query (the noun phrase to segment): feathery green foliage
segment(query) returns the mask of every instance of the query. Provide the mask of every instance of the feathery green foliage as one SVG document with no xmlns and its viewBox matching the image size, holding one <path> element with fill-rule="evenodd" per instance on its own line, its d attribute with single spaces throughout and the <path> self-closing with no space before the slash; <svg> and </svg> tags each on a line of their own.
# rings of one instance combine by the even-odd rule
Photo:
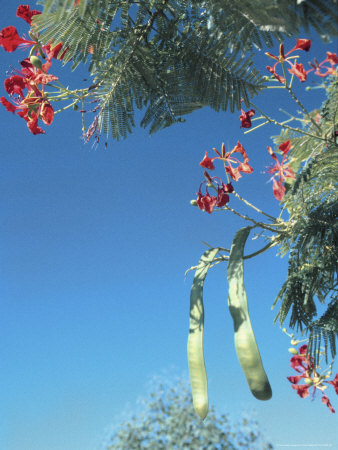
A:
<svg viewBox="0 0 338 450">
<path fill-rule="evenodd" d="M 263 80 L 253 65 L 251 52 L 256 48 L 261 49 L 263 45 L 272 46 L 274 38 L 279 40 L 313 24 L 324 37 L 326 32 L 332 35 L 335 31 L 335 1 L 309 0 L 303 2 L 284 0 L 273 1 L 267 0 L 218 0 L 214 1 L 178 0 L 81 0 L 80 5 L 75 7 L 73 0 L 39 0 L 44 7 L 43 15 L 34 16 L 34 22 L 41 34 L 42 41 L 46 43 L 50 40 L 57 43 L 61 40 L 68 49 L 63 62 L 72 61 L 73 70 L 81 63 L 88 63 L 90 72 L 94 79 L 91 98 L 97 100 L 96 117 L 86 136 L 111 132 L 115 139 L 125 138 L 134 126 L 134 108 L 146 110 L 140 126 L 149 127 L 150 134 L 183 120 L 184 116 L 204 106 L 208 106 L 216 110 L 239 109 L 242 97 L 246 103 L 263 88 Z"/>
<path fill-rule="evenodd" d="M 284 206 L 290 214 L 286 233 L 281 239 L 282 253 L 289 252 L 289 266 L 288 275 L 275 301 L 281 300 L 281 306 L 276 318 L 282 325 L 290 311 L 290 327 L 302 330 L 309 335 L 309 351 L 317 362 L 318 358 L 317 348 L 324 339 L 326 357 L 329 343 L 332 357 L 336 354 L 335 340 L 338 332 L 337 270 L 338 266 L 338 196 L 337 191 L 338 169 L 337 151 L 338 147 L 333 135 L 338 111 L 338 81 L 336 76 L 327 87 L 328 98 L 319 112 L 321 117 L 318 127 L 307 119 L 306 130 L 313 135 L 317 134 L 318 138 L 309 136 L 293 137 L 288 131 L 275 139 L 276 143 L 290 139 L 293 146 L 291 154 L 295 167 L 299 168 L 297 178 L 289 188 L 284 200 Z M 317 301 L 323 304 L 329 303 L 326 312 L 317 320 Z"/>
</svg>

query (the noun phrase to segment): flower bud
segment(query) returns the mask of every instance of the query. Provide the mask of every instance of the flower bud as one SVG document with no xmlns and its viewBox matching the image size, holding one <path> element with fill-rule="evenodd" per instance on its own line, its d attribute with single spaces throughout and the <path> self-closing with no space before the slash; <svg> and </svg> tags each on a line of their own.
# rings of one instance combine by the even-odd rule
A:
<svg viewBox="0 0 338 450">
<path fill-rule="evenodd" d="M 294 348 L 292 347 L 288 349 L 289 352 L 294 355 L 298 355 L 298 351 Z"/>
<path fill-rule="evenodd" d="M 296 345 L 300 342 L 299 341 L 292 339 L 291 342 L 292 345 Z"/>
<path fill-rule="evenodd" d="M 195 200 L 191 200 L 190 203 L 192 206 L 197 206 L 197 201 Z"/>
<path fill-rule="evenodd" d="M 42 70 L 42 64 L 40 60 L 37 56 L 33 55 L 30 57 L 30 61 L 33 66 L 41 70 Z"/>
<path fill-rule="evenodd" d="M 310 378 L 304 378 L 304 382 L 308 385 L 312 385 L 313 384 L 313 380 Z"/>
</svg>

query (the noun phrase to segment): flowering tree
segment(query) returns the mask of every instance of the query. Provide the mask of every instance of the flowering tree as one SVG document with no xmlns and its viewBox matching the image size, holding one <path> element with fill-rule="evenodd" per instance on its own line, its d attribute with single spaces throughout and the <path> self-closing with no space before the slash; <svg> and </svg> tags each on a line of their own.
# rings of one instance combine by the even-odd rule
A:
<svg viewBox="0 0 338 450">
<path fill-rule="evenodd" d="M 71 107 L 82 114 L 82 131 L 85 142 L 93 138 L 99 143 L 101 135 L 111 132 L 115 140 L 128 135 L 134 126 L 134 107 L 146 110 L 140 126 L 150 127 L 150 133 L 184 120 L 183 116 L 206 105 L 218 110 L 240 110 L 239 132 L 249 133 L 269 123 L 280 127 L 280 135 L 274 138 L 275 148 L 266 146 L 274 164 L 266 170 L 271 177 L 273 197 L 281 204 L 280 217 L 274 217 L 242 197 L 236 188 L 243 176 L 248 176 L 256 170 L 250 163 L 250 152 L 238 141 L 231 150 L 222 147 L 206 151 L 200 165 L 204 170 L 204 176 L 192 205 L 209 214 L 218 210 L 235 213 L 248 224 L 236 233 L 231 249 L 220 247 L 207 249 L 197 267 L 191 293 L 190 326 L 188 345 L 188 356 L 195 410 L 203 419 L 208 411 L 207 381 L 203 353 L 203 285 L 208 269 L 217 263 L 228 262 L 229 307 L 234 323 L 236 351 L 253 395 L 262 400 L 271 398 L 271 388 L 263 367 L 250 320 L 243 271 L 244 261 L 276 246 L 290 258 L 287 277 L 273 305 L 281 301 L 277 319 L 282 327 L 290 313 L 289 327 L 302 335 L 302 340 L 309 342 L 296 350 L 297 341 L 292 333 L 291 365 L 299 374 L 288 379 L 301 398 L 331 386 L 337 391 L 337 375 L 332 379 L 332 363 L 324 372 L 321 366 L 336 355 L 335 341 L 338 329 L 337 276 L 337 197 L 335 186 L 337 174 L 335 154 L 337 149 L 336 113 L 337 109 L 337 54 L 328 52 L 321 62 L 313 58 L 306 67 L 303 57 L 311 50 L 311 39 L 298 39 L 290 50 L 285 51 L 282 40 L 312 25 L 326 39 L 337 35 L 335 8 L 336 1 L 309 0 L 301 2 L 259 0 L 255 2 L 222 0 L 208 1 L 142 0 L 138 2 L 101 0 L 41 0 L 43 13 L 20 4 L 16 14 L 30 25 L 29 38 L 20 36 L 13 25 L 0 31 L 0 44 L 6 52 L 13 52 L 19 47 L 27 49 L 28 55 L 6 80 L 4 88 L 8 96 L 1 96 L 0 101 L 8 111 L 24 119 L 30 133 L 45 134 L 38 121 L 50 127 L 55 115 Z M 73 69 L 88 59 L 92 82 L 88 88 L 70 90 L 49 72 L 55 60 L 72 61 Z M 288 112 L 289 118 L 281 123 L 273 117 L 274 111 L 263 111 L 252 98 L 265 89 L 281 89 L 289 95 L 298 111 Z M 321 107 L 308 111 L 293 91 L 293 82 L 307 83 L 308 77 L 317 77 L 328 98 Z M 279 55 L 265 54 L 275 62 L 262 75 L 253 64 L 254 48 L 271 47 L 276 40 L 281 41 Z M 245 243 L 253 229 L 268 242 L 260 249 L 251 255 L 244 255 Z M 260 213 L 263 219 L 257 220 L 230 207 L 232 197 L 239 199 L 247 209 Z M 317 316 L 317 302 L 328 305 L 322 317 Z M 224 169 L 222 176 L 210 176 L 221 161 Z M 322 394 L 322 401 L 334 412 L 328 397 Z M 68 104 L 55 111 L 55 103 L 61 101 Z M 89 127 L 85 119 L 92 113 Z"/>
</svg>

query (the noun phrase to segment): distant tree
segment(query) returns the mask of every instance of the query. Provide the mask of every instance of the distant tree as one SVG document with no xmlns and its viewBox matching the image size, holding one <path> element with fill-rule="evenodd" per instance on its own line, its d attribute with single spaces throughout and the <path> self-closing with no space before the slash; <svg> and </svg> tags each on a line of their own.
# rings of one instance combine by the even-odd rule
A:
<svg viewBox="0 0 338 450">
<path fill-rule="evenodd" d="M 144 400 L 144 412 L 122 423 L 112 437 L 106 450 L 134 450 L 138 449 L 169 450 L 174 449 L 207 450 L 239 449 L 266 450 L 274 448 L 271 444 L 266 442 L 259 430 L 257 420 L 242 418 L 238 423 L 232 423 L 226 414 L 218 415 L 212 406 L 207 418 L 202 422 L 196 414 L 193 407 L 188 382 L 181 380 L 172 386 L 158 382 L 148 398 Z"/>
</svg>

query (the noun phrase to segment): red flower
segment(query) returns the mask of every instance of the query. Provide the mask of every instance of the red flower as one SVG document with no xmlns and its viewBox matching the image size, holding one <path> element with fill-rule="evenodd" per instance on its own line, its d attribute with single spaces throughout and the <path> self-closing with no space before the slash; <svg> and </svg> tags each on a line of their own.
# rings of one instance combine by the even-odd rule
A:
<svg viewBox="0 0 338 450">
<path fill-rule="evenodd" d="M 302 64 L 294 63 L 296 64 L 291 64 L 291 69 L 288 69 L 289 72 L 297 76 L 300 80 L 302 82 L 306 81 L 307 75 L 307 73 L 304 69 L 303 64 Z"/>
<path fill-rule="evenodd" d="M 269 72 L 273 74 L 276 79 L 282 84 L 286 83 L 285 82 L 285 78 L 277 74 L 276 70 L 276 66 L 280 63 L 287 62 L 291 67 L 290 72 L 295 74 L 302 82 L 306 80 L 306 73 L 303 69 L 302 64 L 292 64 L 289 60 L 288 55 L 297 50 L 309 51 L 311 45 L 311 41 L 306 39 L 298 39 L 295 47 L 285 54 L 284 47 L 283 43 L 280 44 L 280 53 L 279 57 L 276 56 L 268 52 L 265 53 L 273 59 L 277 61 L 273 67 L 267 66 L 266 68 Z"/>
<path fill-rule="evenodd" d="M 283 200 L 285 193 L 285 188 L 283 184 L 286 178 L 296 178 L 294 173 L 290 167 L 287 161 L 287 154 L 291 147 L 291 141 L 286 141 L 279 146 L 279 148 L 283 153 L 282 163 L 280 163 L 275 153 L 273 152 L 271 147 L 269 145 L 267 148 L 270 154 L 275 161 L 275 166 L 268 168 L 268 173 L 272 173 L 273 187 L 273 193 L 276 199 L 280 201 Z M 278 179 L 277 181 L 276 176 Z"/>
<path fill-rule="evenodd" d="M 241 128 L 250 128 L 251 126 L 251 117 L 254 116 L 255 112 L 253 109 L 250 110 L 246 112 L 242 109 L 241 110 L 241 114 L 239 118 L 239 119 L 241 122 Z"/>
<path fill-rule="evenodd" d="M 200 166 L 201 166 L 208 169 L 213 170 L 215 169 L 213 162 L 213 160 L 216 158 L 209 158 L 207 152 L 205 152 L 205 156 L 201 162 L 200 161 Z"/>
<path fill-rule="evenodd" d="M 29 5 L 20 5 L 17 9 L 16 15 L 21 18 L 25 20 L 30 26 L 32 22 L 32 18 L 34 15 L 38 15 L 42 13 L 41 12 L 36 10 L 31 10 Z"/>
<path fill-rule="evenodd" d="M 336 374 L 335 379 L 331 381 L 326 380 L 327 376 L 320 376 L 317 372 L 318 367 L 314 366 L 313 358 L 306 357 L 307 345 L 304 345 L 299 348 L 298 354 L 293 356 L 290 361 L 291 367 L 295 369 L 301 375 L 286 377 L 292 384 L 292 388 L 297 391 L 297 393 L 301 398 L 305 398 L 309 396 L 309 390 L 313 388 L 312 396 L 313 398 L 317 390 L 321 391 L 322 395 L 322 402 L 327 405 L 331 412 L 335 412 L 327 396 L 323 395 L 323 391 L 328 387 L 323 384 L 328 383 L 333 385 L 338 393 L 338 374 Z M 304 379 L 306 384 L 298 384 L 301 379 Z"/>
<path fill-rule="evenodd" d="M 1 30 L 0 35 L 0 46 L 2 46 L 7 52 L 11 52 L 15 51 L 18 46 L 31 46 L 36 44 L 35 42 L 21 38 L 18 33 L 16 28 L 13 26 L 9 26 Z"/>
<path fill-rule="evenodd" d="M 226 173 L 228 173 L 233 180 L 237 181 L 242 176 L 241 173 L 252 173 L 253 169 L 248 163 L 249 159 L 246 152 L 242 146 L 238 141 L 236 145 L 230 152 L 226 152 L 224 142 L 222 145 L 222 153 L 218 152 L 218 150 L 214 148 L 214 150 L 219 156 L 213 159 L 219 159 L 223 161 Z M 243 162 L 240 162 L 237 158 L 233 157 L 233 153 L 240 153 L 243 157 Z M 232 163 L 233 164 L 238 164 L 238 167 L 233 167 Z"/>
</svg>

